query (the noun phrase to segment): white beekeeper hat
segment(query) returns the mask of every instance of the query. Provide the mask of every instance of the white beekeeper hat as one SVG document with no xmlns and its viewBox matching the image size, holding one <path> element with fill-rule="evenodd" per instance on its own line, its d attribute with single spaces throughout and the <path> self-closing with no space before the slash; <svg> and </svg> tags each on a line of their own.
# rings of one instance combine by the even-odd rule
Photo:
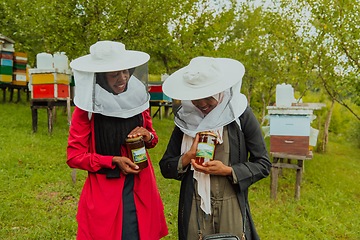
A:
<svg viewBox="0 0 360 240">
<path fill-rule="evenodd" d="M 87 72 L 109 72 L 121 70 L 130 69 L 141 65 L 147 62 L 151 58 L 148 54 L 143 52 L 131 50 L 126 50 L 124 44 L 119 42 L 107 41 L 100 41 L 90 46 L 90 54 L 80 57 L 74 60 L 70 63 L 70 67 L 75 70 Z"/>
</svg>

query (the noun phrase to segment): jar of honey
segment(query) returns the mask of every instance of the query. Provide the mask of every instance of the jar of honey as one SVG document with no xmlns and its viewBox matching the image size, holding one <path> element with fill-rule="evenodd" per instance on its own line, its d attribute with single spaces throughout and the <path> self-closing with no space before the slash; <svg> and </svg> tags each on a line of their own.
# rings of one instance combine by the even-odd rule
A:
<svg viewBox="0 0 360 240">
<path fill-rule="evenodd" d="M 143 140 L 143 136 L 139 136 L 141 137 L 133 138 L 127 138 L 126 141 L 127 148 L 129 157 L 134 163 L 138 165 L 140 170 L 141 170 L 147 167 L 148 166 L 148 162 L 147 153 L 145 147 L 144 141 Z"/>
<path fill-rule="evenodd" d="M 199 133 L 199 142 L 197 148 L 196 158 L 195 160 L 197 164 L 201 164 L 205 162 L 213 160 L 215 152 L 217 140 L 217 135 L 211 132 L 203 132 Z"/>
</svg>

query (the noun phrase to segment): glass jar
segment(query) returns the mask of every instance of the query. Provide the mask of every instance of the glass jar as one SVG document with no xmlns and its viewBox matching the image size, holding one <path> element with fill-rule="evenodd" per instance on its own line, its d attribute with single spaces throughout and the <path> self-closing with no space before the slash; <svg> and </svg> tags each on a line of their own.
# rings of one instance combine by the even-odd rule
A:
<svg viewBox="0 0 360 240">
<path fill-rule="evenodd" d="M 127 148 L 129 157 L 134 163 L 138 165 L 140 170 L 141 170 L 147 167 L 148 165 L 148 160 L 147 153 L 145 147 L 144 141 L 143 140 L 143 136 L 139 136 L 141 137 L 133 138 L 127 138 L 126 141 Z"/>
<path fill-rule="evenodd" d="M 210 161 L 214 159 L 215 150 L 217 141 L 217 135 L 213 133 L 209 132 L 203 132 L 199 133 L 199 142 L 197 148 L 196 158 L 195 160 L 197 164 L 201 164 L 205 162 Z"/>
</svg>

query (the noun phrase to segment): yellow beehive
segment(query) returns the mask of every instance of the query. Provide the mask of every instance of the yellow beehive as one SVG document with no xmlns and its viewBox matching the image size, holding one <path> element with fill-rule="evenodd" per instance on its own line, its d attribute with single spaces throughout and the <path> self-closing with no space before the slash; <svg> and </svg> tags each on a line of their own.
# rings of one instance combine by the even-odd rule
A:
<svg viewBox="0 0 360 240">
<path fill-rule="evenodd" d="M 54 73 L 46 73 L 42 74 L 32 74 L 32 83 L 33 85 L 40 84 L 52 84 L 56 83 L 61 84 L 67 84 L 71 83 L 69 81 L 70 75 L 66 74 Z"/>
<path fill-rule="evenodd" d="M 8 75 L 0 74 L 0 82 L 9 83 L 13 82 L 12 81 L 12 75 Z"/>
</svg>

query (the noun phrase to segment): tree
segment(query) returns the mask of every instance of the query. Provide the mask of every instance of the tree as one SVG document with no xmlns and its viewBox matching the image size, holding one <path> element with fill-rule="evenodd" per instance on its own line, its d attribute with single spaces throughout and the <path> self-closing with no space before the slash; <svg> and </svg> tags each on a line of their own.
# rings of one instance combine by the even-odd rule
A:
<svg viewBox="0 0 360 240">
<path fill-rule="evenodd" d="M 277 84 L 286 83 L 290 84 L 303 95 L 315 82 L 316 76 L 312 71 L 314 67 L 314 61 L 313 57 L 315 53 L 314 49 L 316 39 L 307 38 L 305 34 L 307 29 L 302 24 L 299 20 L 299 17 L 289 13 L 285 6 L 278 7 L 266 9 L 260 6 L 255 8 L 250 6 L 248 2 L 240 6 L 241 8 L 237 21 L 234 26 L 233 33 L 227 42 L 221 46 L 223 52 L 244 63 L 246 69 L 246 73 L 243 79 L 243 91 L 245 91 L 250 104 L 257 109 L 262 109 L 262 116 L 261 123 L 263 124 L 265 120 L 265 109 L 270 103 L 274 96 Z"/>
<path fill-rule="evenodd" d="M 323 41 L 319 50 L 319 63 L 318 68 L 322 83 L 331 98 L 348 109 L 356 118 L 360 120 L 360 116 L 352 109 L 348 103 L 349 99 L 360 106 L 360 79 L 359 75 L 360 67 L 360 51 L 359 46 L 360 40 L 360 28 L 358 14 L 360 10 L 360 0 L 354 0 L 337 1 L 333 0 L 329 1 L 322 0 L 318 1 L 308 0 L 300 0 L 296 7 L 309 9 L 310 16 L 309 17 L 311 24 L 315 29 L 314 35 L 323 36 Z M 329 67 L 329 60 L 333 63 Z M 328 70 L 329 74 L 324 73 Z M 333 76 L 328 78 L 329 75 Z"/>
<path fill-rule="evenodd" d="M 3 9 L 7 9 L 7 21 L 13 22 L 17 29 L 16 31 L 13 26 L 4 26 L 9 37 L 16 41 L 15 48 L 21 51 L 27 51 L 31 49 L 53 53 L 56 52 L 66 52 L 67 56 L 72 59 L 88 53 L 90 45 L 100 40 L 106 40 L 119 41 L 125 44 L 127 49 L 132 49 L 145 51 L 150 53 L 159 47 L 157 40 L 168 38 L 168 22 L 172 19 L 177 18 L 183 6 L 183 1 L 179 0 L 126 0 L 122 1 L 112 0 L 96 0 L 92 1 L 78 0 L 56 1 L 40 0 L 28 1 L 10 0 L 2 3 Z M 187 5 L 194 6 L 197 1 L 186 1 Z M 29 37 L 37 40 L 31 41 L 30 42 Z M 31 56 L 35 52 L 28 52 Z"/>
<path fill-rule="evenodd" d="M 200 0 L 194 5 L 185 2 L 177 18 L 172 19 L 170 23 L 170 35 L 156 55 L 163 60 L 169 74 L 188 64 L 191 59 L 198 56 L 208 56 L 215 57 L 219 55 L 217 49 L 220 43 L 224 41 L 228 36 L 235 16 L 236 5 L 235 1 L 231 0 L 228 7 L 221 2 L 214 1 Z M 213 2 L 218 3 L 219 9 L 215 8 L 211 5 Z"/>
</svg>

